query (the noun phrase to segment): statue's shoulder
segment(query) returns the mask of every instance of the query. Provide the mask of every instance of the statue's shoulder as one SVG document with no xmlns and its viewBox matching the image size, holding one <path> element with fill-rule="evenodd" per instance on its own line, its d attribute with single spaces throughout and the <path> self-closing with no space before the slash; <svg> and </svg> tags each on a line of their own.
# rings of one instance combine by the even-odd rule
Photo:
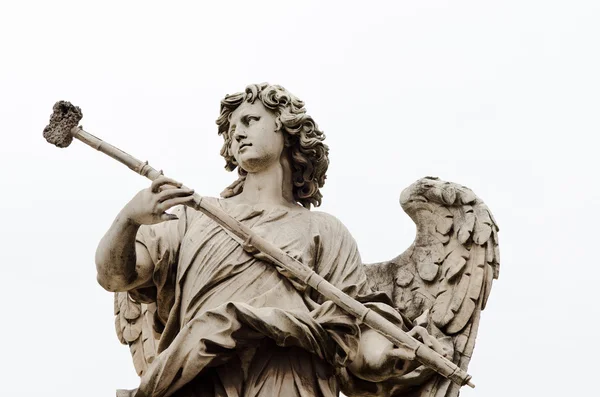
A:
<svg viewBox="0 0 600 397">
<path fill-rule="evenodd" d="M 317 222 L 325 224 L 342 224 L 340 220 L 338 218 L 331 214 L 326 212 L 315 210 L 306 210 L 306 212 L 310 214 L 311 219 Z"/>
<path fill-rule="evenodd" d="M 347 228 L 338 218 L 331 214 L 326 212 L 320 211 L 316 211 L 312 210 L 306 212 L 310 212 L 311 222 L 315 224 L 319 231 L 322 236 L 328 236 L 340 238 L 351 237 L 350 233 Z"/>
</svg>

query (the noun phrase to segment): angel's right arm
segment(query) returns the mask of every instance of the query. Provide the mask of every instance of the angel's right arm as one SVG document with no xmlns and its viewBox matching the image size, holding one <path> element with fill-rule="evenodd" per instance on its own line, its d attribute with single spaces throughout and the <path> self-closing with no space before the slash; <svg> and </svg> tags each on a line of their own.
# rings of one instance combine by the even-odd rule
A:
<svg viewBox="0 0 600 397">
<path fill-rule="evenodd" d="M 141 225 L 153 225 L 167 221 L 177 219 L 176 215 L 164 212 L 175 206 L 188 203 L 193 200 L 193 190 L 183 187 L 181 183 L 166 177 L 161 176 L 154 180 L 149 188 L 141 190 L 121 211 L 99 244 L 96 253 L 97 278 L 100 285 L 108 291 L 116 292 L 127 291 L 140 287 L 147 286 L 152 280 L 154 268 L 154 263 L 147 248 L 142 243 L 136 243 L 137 232 Z"/>
<path fill-rule="evenodd" d="M 137 232 L 140 226 L 120 213 L 115 220 L 98 245 L 95 258 L 97 271 L 97 280 L 104 289 L 113 292 L 127 291 L 148 284 L 151 280 L 154 266 L 147 249 L 144 245 L 136 241 Z"/>
</svg>

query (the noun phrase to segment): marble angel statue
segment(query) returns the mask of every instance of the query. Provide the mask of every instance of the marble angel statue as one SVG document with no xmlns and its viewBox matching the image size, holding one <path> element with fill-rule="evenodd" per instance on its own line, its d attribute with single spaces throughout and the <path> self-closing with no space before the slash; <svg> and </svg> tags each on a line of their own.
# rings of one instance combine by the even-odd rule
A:
<svg viewBox="0 0 600 397">
<path fill-rule="evenodd" d="M 115 294 L 116 331 L 121 342 L 129 345 L 141 385 L 136 390 L 120 390 L 117 395 L 138 397 L 187 396 L 225 397 L 318 396 L 371 396 L 458 397 L 459 387 L 417 362 L 403 346 L 396 346 L 267 260 L 262 254 L 249 252 L 237 239 L 207 216 L 188 207 L 194 192 L 176 181 L 163 176 L 135 195 L 123 208 L 97 247 L 96 260 L 99 284 Z M 329 162 L 324 136 L 299 99 L 280 86 L 259 83 L 223 99 L 217 125 L 224 142 L 221 151 L 228 171 L 238 170 L 238 179 L 217 198 L 204 198 L 304 264 L 351 297 L 365 304 L 465 370 L 473 351 L 478 325 L 499 266 L 497 226 L 488 208 L 468 188 L 427 176 L 403 191 L 400 204 L 418 226 L 415 242 L 402 254 L 389 262 L 368 265 L 362 262 L 355 241 L 341 222 L 329 214 L 311 210 L 322 202 L 321 192 Z"/>
</svg>

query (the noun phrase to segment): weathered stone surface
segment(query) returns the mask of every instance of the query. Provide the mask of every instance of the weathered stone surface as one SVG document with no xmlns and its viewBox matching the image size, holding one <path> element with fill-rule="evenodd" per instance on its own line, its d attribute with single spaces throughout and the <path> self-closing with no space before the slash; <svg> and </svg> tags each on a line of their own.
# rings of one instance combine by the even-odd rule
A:
<svg viewBox="0 0 600 397">
<path fill-rule="evenodd" d="M 418 227 L 415 241 L 406 251 L 391 261 L 369 265 L 362 264 L 354 239 L 340 221 L 330 215 L 310 210 L 322 203 L 321 191 L 329 162 L 323 134 L 304 108 L 304 103 L 280 86 L 261 84 L 248 86 L 244 92 L 226 96 L 222 101 L 217 132 L 225 138 L 221 151 L 228 171 L 238 170 L 238 179 L 223 191 L 221 198 L 206 198 L 82 130 L 68 119 L 69 129 L 61 126 L 62 114 L 55 114 L 44 136 L 61 136 L 60 142 L 70 142 L 72 136 L 102 151 L 153 180 L 151 186 L 137 193 L 123 208 L 99 244 L 96 257 L 99 284 L 115 294 L 115 326 L 119 340 L 130 347 L 134 364 L 141 379 L 139 389 L 117 391 L 118 396 L 273 396 L 338 395 L 341 390 L 349 396 L 389 396 L 456 397 L 460 387 L 420 363 L 425 362 L 417 340 L 433 349 L 434 363 L 449 359 L 466 371 L 473 350 L 479 319 L 499 269 L 497 226 L 486 206 L 468 188 L 427 176 L 403 191 L 399 202 Z M 384 330 L 388 323 L 395 325 L 391 341 L 374 330 Z M 373 318 L 356 299 L 385 318 Z"/>
</svg>

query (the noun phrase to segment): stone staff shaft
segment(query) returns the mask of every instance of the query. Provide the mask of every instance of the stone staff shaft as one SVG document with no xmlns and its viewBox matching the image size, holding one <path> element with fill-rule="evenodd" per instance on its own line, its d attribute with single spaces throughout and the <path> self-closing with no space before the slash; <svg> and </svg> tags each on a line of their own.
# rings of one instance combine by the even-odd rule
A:
<svg viewBox="0 0 600 397">
<path fill-rule="evenodd" d="M 384 336 L 397 346 L 404 346 L 410 350 L 414 359 L 461 386 L 466 385 L 474 387 L 469 374 L 451 361 L 416 339 L 377 313 L 343 292 L 312 270 L 251 230 L 221 209 L 211 204 L 196 192 L 189 206 L 205 214 L 234 236 L 247 252 L 262 252 L 272 263 L 282 267 L 297 279 L 314 289 L 361 322 Z M 112 145 L 83 130 L 78 124 L 82 117 L 81 109 L 65 101 L 56 102 L 49 124 L 44 130 L 44 136 L 47 141 L 59 147 L 68 147 L 73 137 L 120 162 L 141 175 L 153 180 L 162 175 L 162 171 L 158 171 L 145 162 L 141 161 Z"/>
</svg>

